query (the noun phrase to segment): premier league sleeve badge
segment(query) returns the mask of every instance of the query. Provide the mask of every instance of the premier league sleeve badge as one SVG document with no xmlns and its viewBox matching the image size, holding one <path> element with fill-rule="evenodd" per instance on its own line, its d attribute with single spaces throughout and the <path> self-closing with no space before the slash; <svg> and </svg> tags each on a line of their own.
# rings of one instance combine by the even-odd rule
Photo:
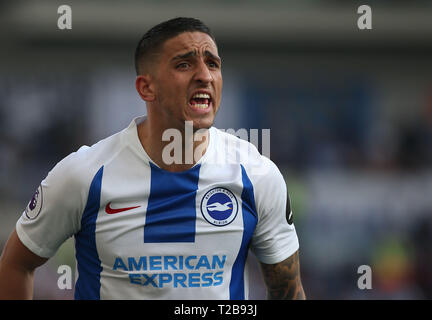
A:
<svg viewBox="0 0 432 320">
<path fill-rule="evenodd" d="M 36 218 L 39 214 L 41 210 L 43 201 L 42 193 L 42 189 L 41 185 L 39 185 L 32 198 L 28 204 L 25 210 L 25 214 L 28 219 L 32 220 Z"/>
</svg>

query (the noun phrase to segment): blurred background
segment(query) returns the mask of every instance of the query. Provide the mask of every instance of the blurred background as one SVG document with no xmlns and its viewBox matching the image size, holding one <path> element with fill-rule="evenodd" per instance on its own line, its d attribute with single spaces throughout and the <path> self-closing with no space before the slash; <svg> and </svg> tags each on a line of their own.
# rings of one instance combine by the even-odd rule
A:
<svg viewBox="0 0 432 320">
<path fill-rule="evenodd" d="M 432 113 L 432 3 L 428 1 L 322 1 L 318 0 L 216 1 L 116 1 L 112 0 L 76 1 L 0 1 L 0 249 L 2 249 L 15 224 L 40 182 L 57 162 L 83 145 L 89 145 L 126 127 L 132 118 L 145 113 L 145 106 L 135 91 L 133 57 L 136 44 L 146 30 L 160 22 L 176 16 L 198 17 L 210 26 L 216 37 L 223 64 L 224 87 L 222 103 L 215 126 L 224 129 L 271 128 L 271 158 L 280 168 L 286 180 L 294 214 L 294 219 L 300 242 L 302 280 L 308 299 L 432 299 Z M 73 299 L 73 290 L 59 290 L 57 268 L 61 265 L 75 266 L 73 239 L 61 246 L 56 256 L 36 272 L 35 299 Z M 251 298 L 264 299 L 265 292 L 256 261 L 250 256 Z M 359 30 L 357 7 L 366 3 L 372 7 L 372 30 Z M 72 30 L 59 30 L 57 9 L 62 3 L 72 7 Z M 370 265 L 372 270 L 372 289 L 360 290 L 357 285 L 360 265 Z"/>
</svg>

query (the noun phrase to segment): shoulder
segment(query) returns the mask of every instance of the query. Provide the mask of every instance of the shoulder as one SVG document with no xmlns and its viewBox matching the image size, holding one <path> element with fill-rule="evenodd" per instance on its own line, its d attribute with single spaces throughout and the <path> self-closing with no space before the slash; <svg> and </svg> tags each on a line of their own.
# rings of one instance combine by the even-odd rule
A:
<svg viewBox="0 0 432 320">
<path fill-rule="evenodd" d="M 256 166 L 260 165 L 263 166 L 267 165 L 267 162 L 253 143 L 249 142 L 252 138 L 246 129 L 240 129 L 236 131 L 232 129 L 223 130 L 212 127 L 216 142 L 215 148 L 220 158 L 229 163 L 237 163 L 243 165 L 244 167 L 249 166 Z"/>
<path fill-rule="evenodd" d="M 287 187 L 286 182 L 281 172 L 274 162 L 265 156 L 261 156 L 259 162 L 245 166 L 245 171 L 249 178 L 254 189 L 258 208 L 263 208 L 262 206 L 274 205 L 273 201 L 277 198 L 287 200 Z"/>
<path fill-rule="evenodd" d="M 248 141 L 250 136 L 246 129 L 240 129 L 236 131 L 232 130 L 220 130 L 222 129 L 212 128 L 216 138 L 215 148 L 218 161 L 222 161 L 224 163 L 239 164 L 244 168 L 245 172 L 252 183 L 275 182 L 282 183 L 284 180 L 280 171 L 276 164 L 266 156 L 262 155 L 254 144 Z"/>
<path fill-rule="evenodd" d="M 239 130 L 231 132 L 213 128 L 216 138 L 216 144 L 215 148 L 217 155 L 218 161 L 231 164 L 241 165 L 243 172 L 250 181 L 258 197 L 261 198 L 259 194 L 267 194 L 269 190 L 276 190 L 283 195 L 286 191 L 286 184 L 283 175 L 275 163 L 270 159 L 260 153 L 254 144 L 248 141 L 248 133 Z"/>
<path fill-rule="evenodd" d="M 56 180 L 61 179 L 61 182 L 67 183 L 70 186 L 76 185 L 79 186 L 90 184 L 91 180 L 99 169 L 117 155 L 122 148 L 121 138 L 121 131 L 90 146 L 82 145 L 77 151 L 73 152 L 61 160 L 49 173 L 47 177 Z"/>
</svg>

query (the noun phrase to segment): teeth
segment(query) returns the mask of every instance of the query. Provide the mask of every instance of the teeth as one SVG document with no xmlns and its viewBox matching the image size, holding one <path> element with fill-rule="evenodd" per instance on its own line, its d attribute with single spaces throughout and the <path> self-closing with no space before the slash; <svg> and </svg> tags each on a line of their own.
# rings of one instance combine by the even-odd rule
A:
<svg viewBox="0 0 432 320">
<path fill-rule="evenodd" d="M 208 107 L 208 104 L 194 104 L 193 106 L 197 108 L 204 109 Z"/>
<path fill-rule="evenodd" d="M 203 93 L 198 93 L 194 95 L 193 98 L 205 98 L 209 99 L 210 97 L 210 95 Z"/>
</svg>

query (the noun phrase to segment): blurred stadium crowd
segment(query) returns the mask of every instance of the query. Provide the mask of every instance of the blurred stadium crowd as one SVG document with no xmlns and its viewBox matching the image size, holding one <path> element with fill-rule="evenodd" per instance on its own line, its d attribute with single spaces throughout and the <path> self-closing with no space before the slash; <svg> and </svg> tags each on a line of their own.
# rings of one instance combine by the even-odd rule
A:
<svg viewBox="0 0 432 320">
<path fill-rule="evenodd" d="M 271 128 L 271 158 L 280 167 L 288 186 L 300 243 L 302 277 L 307 297 L 311 299 L 432 299 L 432 67 L 429 23 L 424 22 L 412 38 L 409 33 L 398 36 L 389 31 L 368 41 L 362 36 L 355 37 L 355 19 L 350 32 L 326 41 L 320 38 L 317 25 L 296 38 L 294 31 L 285 35 L 288 40 L 268 39 L 261 35 L 254 39 L 231 38 L 223 32 L 218 33 L 217 18 L 209 18 L 209 25 L 214 28 L 223 62 L 224 90 L 221 108 L 215 126 L 221 128 Z M 37 31 L 15 30 L 14 41 L 2 34 L 10 50 L 0 63 L 0 244 L 1 249 L 36 187 L 58 161 L 84 144 L 89 145 L 127 126 L 132 118 L 145 113 L 145 107 L 134 90 L 133 49 L 141 33 L 154 23 L 146 13 L 148 20 L 124 41 L 77 36 L 66 41 L 45 32 L 43 37 L 34 36 Z M 42 299 L 71 299 L 74 291 L 62 291 L 57 288 L 57 267 L 62 264 L 74 265 L 72 242 L 67 242 L 48 264 L 37 271 L 35 297 Z M 250 265 L 252 281 L 250 298 L 261 299 L 266 296 L 256 263 L 252 258 Z M 371 290 L 359 290 L 357 268 L 362 265 L 371 265 L 373 277 Z M 309 9 L 314 12 L 323 6 L 321 0 L 305 8 L 294 0 L 283 5 L 292 11 L 299 7 L 307 22 Z M 430 12 L 432 7 L 422 0 L 409 7 L 412 20 L 421 20 L 423 11 Z M 332 0 L 333 8 L 352 12 L 356 2 L 341 3 Z M 17 23 L 17 19 L 2 20 L 3 25 Z M 380 15 L 375 15 L 374 26 L 378 29 Z M 186 11 L 173 11 L 168 17 L 179 15 Z M 384 0 L 381 12 L 389 6 Z M 14 9 L 1 2 L 5 9 Z M 46 8 L 52 2 L 43 1 Z M 154 20 L 166 17 L 155 15 Z"/>
</svg>

